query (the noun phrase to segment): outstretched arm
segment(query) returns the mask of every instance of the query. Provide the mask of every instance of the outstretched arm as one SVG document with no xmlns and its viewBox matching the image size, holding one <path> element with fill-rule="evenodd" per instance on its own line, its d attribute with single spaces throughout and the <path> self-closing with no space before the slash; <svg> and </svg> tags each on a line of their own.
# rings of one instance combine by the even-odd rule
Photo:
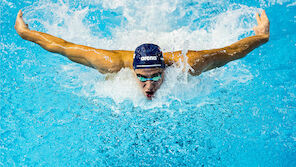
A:
<svg viewBox="0 0 296 167">
<path fill-rule="evenodd" d="M 122 68 L 131 66 L 129 62 L 122 60 L 128 57 L 132 57 L 133 51 L 109 50 L 104 50 L 76 44 L 69 42 L 57 37 L 44 33 L 32 30 L 29 29 L 27 24 L 23 21 L 21 9 L 18 13 L 16 20 L 15 27 L 17 32 L 23 39 L 31 41 L 39 45 L 46 50 L 54 53 L 58 53 L 67 57 L 71 60 L 78 63 L 94 68 L 98 69 L 102 73 L 110 73 L 119 71 Z"/>
<path fill-rule="evenodd" d="M 190 72 L 192 75 L 198 75 L 205 71 L 207 71 L 224 65 L 231 61 L 242 58 L 250 52 L 261 45 L 265 43 L 269 40 L 269 21 L 266 14 L 264 10 L 262 11 L 261 18 L 257 12 L 256 17 L 259 26 L 254 26 L 255 36 L 248 37 L 241 40 L 229 46 L 223 48 L 217 49 L 198 51 L 188 51 L 187 55 L 188 59 L 188 64 L 193 68 Z M 174 55 L 178 54 L 177 51 Z M 167 57 L 170 58 L 170 56 Z"/>
</svg>

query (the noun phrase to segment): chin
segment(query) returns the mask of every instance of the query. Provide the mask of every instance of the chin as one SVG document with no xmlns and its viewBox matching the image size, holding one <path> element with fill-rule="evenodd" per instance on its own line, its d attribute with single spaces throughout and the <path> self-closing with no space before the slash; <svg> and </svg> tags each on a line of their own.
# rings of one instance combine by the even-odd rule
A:
<svg viewBox="0 0 296 167">
<path fill-rule="evenodd" d="M 146 95 L 147 100 L 152 100 L 152 97 L 147 97 Z"/>
</svg>

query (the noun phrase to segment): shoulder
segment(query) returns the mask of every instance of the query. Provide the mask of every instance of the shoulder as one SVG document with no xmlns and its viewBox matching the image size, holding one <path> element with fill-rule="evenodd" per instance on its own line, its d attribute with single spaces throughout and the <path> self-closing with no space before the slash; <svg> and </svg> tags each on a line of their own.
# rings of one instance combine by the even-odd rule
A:
<svg viewBox="0 0 296 167">
<path fill-rule="evenodd" d="M 123 67 L 132 68 L 133 68 L 132 63 L 133 65 L 133 59 L 134 51 L 122 50 L 116 50 L 114 51 L 119 58 L 120 58 L 122 63 L 123 63 Z"/>
<path fill-rule="evenodd" d="M 164 52 L 163 54 L 164 60 L 166 65 L 171 65 L 175 63 L 177 63 L 181 61 L 182 62 L 184 61 L 184 57 L 182 53 L 182 51 L 176 51 L 172 52 Z"/>
</svg>

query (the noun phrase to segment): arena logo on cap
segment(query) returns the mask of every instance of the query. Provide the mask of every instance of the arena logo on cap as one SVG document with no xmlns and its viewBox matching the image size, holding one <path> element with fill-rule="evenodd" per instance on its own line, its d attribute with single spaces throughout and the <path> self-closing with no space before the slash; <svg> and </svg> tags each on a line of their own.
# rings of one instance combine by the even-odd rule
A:
<svg viewBox="0 0 296 167">
<path fill-rule="evenodd" d="M 157 56 L 143 56 L 145 57 L 141 57 L 141 61 L 146 61 L 157 60 Z"/>
</svg>

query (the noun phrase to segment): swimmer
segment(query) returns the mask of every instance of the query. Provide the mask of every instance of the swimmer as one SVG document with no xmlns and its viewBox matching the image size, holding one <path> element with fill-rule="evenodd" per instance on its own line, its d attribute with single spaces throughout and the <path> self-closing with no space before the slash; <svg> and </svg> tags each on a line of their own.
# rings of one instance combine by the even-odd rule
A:
<svg viewBox="0 0 296 167">
<path fill-rule="evenodd" d="M 129 68 L 133 69 L 136 78 L 144 94 L 148 99 L 152 99 L 155 93 L 160 87 L 164 80 L 164 71 L 166 67 L 179 62 L 187 63 L 191 67 L 188 71 L 192 76 L 200 75 L 201 73 L 224 65 L 231 61 L 242 58 L 256 48 L 265 43 L 269 40 L 269 21 L 264 10 L 262 11 L 261 16 L 257 13 L 256 18 L 258 25 L 253 28 L 255 32 L 254 36 L 244 38 L 230 45 L 223 48 L 199 51 L 189 50 L 186 55 L 182 55 L 182 51 L 168 52 L 162 53 L 159 47 L 154 44 L 143 44 L 137 47 L 135 51 L 117 50 L 110 50 L 98 49 L 69 42 L 57 37 L 41 32 L 30 30 L 27 24 L 22 20 L 23 12 L 20 10 L 17 15 L 15 26 L 16 31 L 23 39 L 34 42 L 49 52 L 57 53 L 65 56 L 72 61 L 96 69 L 102 74 L 119 72 L 123 68 Z"/>
</svg>

